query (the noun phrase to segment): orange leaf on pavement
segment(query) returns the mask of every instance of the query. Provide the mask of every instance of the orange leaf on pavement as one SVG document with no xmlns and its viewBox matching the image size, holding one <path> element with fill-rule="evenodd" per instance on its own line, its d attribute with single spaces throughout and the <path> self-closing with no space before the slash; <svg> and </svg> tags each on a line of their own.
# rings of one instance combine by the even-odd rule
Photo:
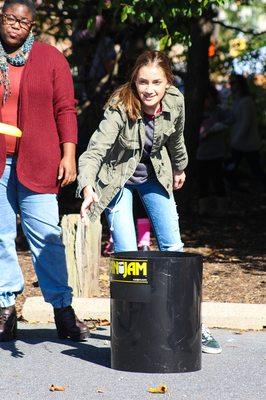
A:
<svg viewBox="0 0 266 400">
<path fill-rule="evenodd" d="M 148 390 L 149 393 L 155 393 L 159 394 L 158 393 L 162 394 L 166 393 L 168 389 L 167 388 L 165 385 L 157 385 L 159 386 L 152 388 L 151 386 Z"/>
<path fill-rule="evenodd" d="M 54 385 L 52 384 L 49 389 L 51 391 L 65 391 L 65 387 L 61 386 Z"/>
</svg>

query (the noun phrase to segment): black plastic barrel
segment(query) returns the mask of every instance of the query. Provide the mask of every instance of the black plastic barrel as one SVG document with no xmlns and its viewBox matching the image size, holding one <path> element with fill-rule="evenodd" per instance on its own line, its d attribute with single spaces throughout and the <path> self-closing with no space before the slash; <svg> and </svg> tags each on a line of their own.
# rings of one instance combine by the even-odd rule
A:
<svg viewBox="0 0 266 400">
<path fill-rule="evenodd" d="M 197 254 L 187 253 L 150 251 L 152 252 L 124 252 L 113 255 L 110 260 L 111 264 L 110 284 L 111 296 L 111 368 L 119 370 L 137 372 L 167 373 L 196 371 L 201 369 L 201 294 L 202 272 L 202 257 Z"/>
</svg>

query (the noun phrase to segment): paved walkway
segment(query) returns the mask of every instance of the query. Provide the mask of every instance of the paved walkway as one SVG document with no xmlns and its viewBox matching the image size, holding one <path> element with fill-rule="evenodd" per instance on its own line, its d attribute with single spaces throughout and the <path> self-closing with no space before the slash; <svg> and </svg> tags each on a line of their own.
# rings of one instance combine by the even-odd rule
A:
<svg viewBox="0 0 266 400">
<path fill-rule="evenodd" d="M 53 325 L 30 325 L 20 323 L 19 341 L 7 343 L 0 343 L 0 399 L 9 400 L 23 399 L 32 400 L 60 399 L 69 400 L 123 400 L 170 399 L 179 400 L 183 399 L 194 400 L 260 400 L 265 399 L 266 387 L 265 383 L 266 371 L 265 365 L 266 359 L 266 332 L 246 332 L 238 335 L 232 331 L 220 330 L 213 330 L 215 336 L 221 343 L 224 351 L 219 355 L 209 355 L 203 354 L 202 370 L 197 372 L 181 374 L 153 374 L 127 373 L 110 369 L 110 332 L 108 327 L 93 332 L 92 337 L 85 343 L 66 342 L 57 339 L 56 332 Z M 148 394 L 147 388 L 159 384 L 165 384 L 168 388 L 168 394 Z M 50 384 L 66 386 L 65 392 L 49 392 Z"/>
</svg>

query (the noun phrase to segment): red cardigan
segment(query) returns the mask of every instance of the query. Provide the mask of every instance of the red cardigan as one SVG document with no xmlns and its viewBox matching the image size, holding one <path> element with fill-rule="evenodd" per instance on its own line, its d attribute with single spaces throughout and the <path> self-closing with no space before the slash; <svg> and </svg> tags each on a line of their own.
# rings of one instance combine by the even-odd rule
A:
<svg viewBox="0 0 266 400">
<path fill-rule="evenodd" d="M 40 193 L 58 193 L 59 183 L 57 179 L 58 173 L 58 168 L 61 158 L 61 144 L 65 142 L 77 143 L 77 124 L 74 95 L 72 76 L 66 59 L 55 47 L 35 41 L 23 72 L 21 80 L 18 110 L 18 127 L 22 130 L 23 134 L 19 142 L 17 162 L 17 174 L 19 182 L 33 191 Z M 0 178 L 5 168 L 6 152 L 5 136 L 0 134 Z M 0 109 L 0 121 L 2 119 Z"/>
</svg>

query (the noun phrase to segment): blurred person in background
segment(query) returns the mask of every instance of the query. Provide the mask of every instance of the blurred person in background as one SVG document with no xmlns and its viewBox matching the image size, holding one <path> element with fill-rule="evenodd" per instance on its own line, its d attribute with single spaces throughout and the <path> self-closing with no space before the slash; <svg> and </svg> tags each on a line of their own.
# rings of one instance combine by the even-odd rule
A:
<svg viewBox="0 0 266 400">
<path fill-rule="evenodd" d="M 231 161 L 227 168 L 227 172 L 232 188 L 239 189 L 238 170 L 243 159 L 245 159 L 249 166 L 253 179 L 261 184 L 265 192 L 266 190 L 266 176 L 261 165 L 260 156 L 261 139 L 258 129 L 257 122 L 256 107 L 248 86 L 247 80 L 243 75 L 232 74 L 230 77 L 230 83 L 233 101 L 231 110 L 232 118 L 231 136 L 230 140 L 231 154 Z"/>
<path fill-rule="evenodd" d="M 219 94 L 215 86 L 210 85 L 208 89 L 204 104 L 204 112 L 200 130 L 199 144 L 197 151 L 197 163 L 199 199 L 199 203 L 198 207 L 199 215 L 223 215 L 226 211 L 227 200 L 224 179 L 223 164 L 226 153 L 226 148 L 225 131 L 227 127 L 226 123 L 226 112 L 220 105 Z M 212 195 L 215 195 L 215 208 L 212 207 Z"/>
</svg>

